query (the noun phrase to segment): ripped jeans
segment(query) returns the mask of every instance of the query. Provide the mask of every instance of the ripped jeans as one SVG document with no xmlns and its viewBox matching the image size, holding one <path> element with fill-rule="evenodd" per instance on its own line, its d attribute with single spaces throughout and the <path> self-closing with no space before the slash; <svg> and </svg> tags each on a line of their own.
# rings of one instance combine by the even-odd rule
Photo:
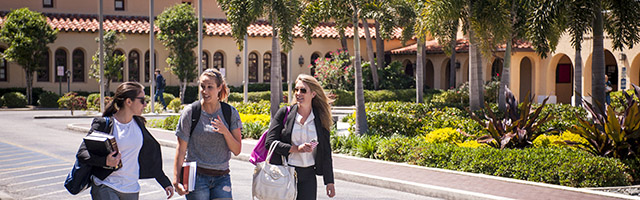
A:
<svg viewBox="0 0 640 200">
<path fill-rule="evenodd" d="M 222 199 L 232 199 L 232 195 L 230 174 L 219 176 L 210 176 L 204 175 L 197 173 L 195 187 L 194 191 L 190 192 L 186 195 L 186 199 L 191 200 L 199 200 Z"/>
</svg>

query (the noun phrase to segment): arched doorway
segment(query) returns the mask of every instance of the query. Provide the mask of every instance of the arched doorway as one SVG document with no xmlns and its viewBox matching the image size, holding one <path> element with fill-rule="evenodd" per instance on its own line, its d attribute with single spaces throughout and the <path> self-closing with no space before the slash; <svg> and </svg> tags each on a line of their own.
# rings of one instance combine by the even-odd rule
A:
<svg viewBox="0 0 640 200">
<path fill-rule="evenodd" d="M 434 82 L 434 70 L 433 63 L 429 60 L 427 59 L 425 67 L 425 75 L 424 77 L 425 81 L 425 85 L 428 86 L 429 89 L 433 89 L 435 87 Z"/>
<path fill-rule="evenodd" d="M 619 81 L 618 65 L 616 59 L 610 51 L 606 50 L 605 51 L 605 75 L 608 76 L 609 80 L 612 85 L 613 91 L 618 91 Z"/>
<path fill-rule="evenodd" d="M 451 72 L 450 63 L 451 65 L 450 61 L 452 61 L 448 58 L 443 62 L 443 66 L 440 68 L 444 70 L 441 73 L 442 77 L 441 78 L 441 84 L 445 90 L 455 87 L 455 85 L 450 84 L 450 70 Z"/>
<path fill-rule="evenodd" d="M 525 100 L 525 98 L 528 98 L 527 94 L 529 95 L 533 95 L 532 86 L 533 75 L 532 70 L 532 65 L 531 60 L 527 57 L 525 57 L 521 60 L 520 65 L 520 73 L 519 80 L 520 78 L 519 97 L 519 101 L 521 102 Z"/>
<path fill-rule="evenodd" d="M 503 63 L 502 58 L 495 58 L 492 64 L 491 71 L 491 80 L 500 80 L 500 73 L 502 73 Z"/>
<path fill-rule="evenodd" d="M 573 66 L 571 61 L 569 57 L 565 55 L 563 55 L 556 66 L 555 72 L 555 94 L 557 98 L 557 103 L 571 104 L 571 99 L 573 92 Z"/>
<path fill-rule="evenodd" d="M 407 60 L 404 61 L 404 67 L 405 65 L 404 71 L 406 75 L 410 76 L 415 77 L 414 68 L 414 66 L 411 61 L 407 59 Z"/>
</svg>

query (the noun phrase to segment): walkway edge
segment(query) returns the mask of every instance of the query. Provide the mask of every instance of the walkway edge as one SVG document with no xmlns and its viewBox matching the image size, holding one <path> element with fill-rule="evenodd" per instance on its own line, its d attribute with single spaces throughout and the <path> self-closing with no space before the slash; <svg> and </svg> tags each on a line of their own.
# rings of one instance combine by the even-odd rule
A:
<svg viewBox="0 0 640 200">
<path fill-rule="evenodd" d="M 510 199 L 508 198 L 485 194 L 431 185 L 417 183 L 365 174 L 343 170 L 334 169 L 334 177 L 341 180 L 391 189 L 426 196 L 449 199 Z M 351 159 L 383 163 L 383 164 L 425 169 L 442 172 L 497 180 L 516 183 L 533 185 L 542 187 L 546 187 L 577 192 L 593 194 L 624 199 L 635 199 L 640 200 L 640 197 L 636 197 L 622 194 L 612 193 L 557 185 L 521 180 L 495 176 L 450 170 L 412 165 L 404 163 L 400 163 L 370 159 L 338 154 L 333 154 L 333 156 Z M 87 133 L 90 129 L 85 126 L 74 124 L 68 124 L 67 129 L 79 132 Z M 172 148 L 176 148 L 178 142 L 161 139 L 157 139 L 160 145 Z M 245 161 L 249 161 L 251 155 L 242 153 L 237 156 L 232 156 L 233 159 Z M 173 132 L 162 129 L 148 128 L 154 131 L 171 133 Z M 256 139 L 247 141 L 243 140 L 243 142 L 253 144 L 257 143 Z"/>
</svg>

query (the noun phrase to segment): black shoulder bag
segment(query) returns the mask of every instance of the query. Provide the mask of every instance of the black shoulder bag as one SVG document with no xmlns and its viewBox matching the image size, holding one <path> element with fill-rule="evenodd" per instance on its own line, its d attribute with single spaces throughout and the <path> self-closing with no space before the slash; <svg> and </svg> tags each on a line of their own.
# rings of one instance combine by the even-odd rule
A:
<svg viewBox="0 0 640 200">
<path fill-rule="evenodd" d="M 64 184 L 65 188 L 73 195 L 75 195 L 89 188 L 90 184 L 89 185 L 90 181 L 92 166 L 88 164 L 81 163 L 77 159 L 71 171 L 66 178 Z M 109 117 L 104 117 L 106 121 L 106 127 L 109 128 Z"/>
</svg>

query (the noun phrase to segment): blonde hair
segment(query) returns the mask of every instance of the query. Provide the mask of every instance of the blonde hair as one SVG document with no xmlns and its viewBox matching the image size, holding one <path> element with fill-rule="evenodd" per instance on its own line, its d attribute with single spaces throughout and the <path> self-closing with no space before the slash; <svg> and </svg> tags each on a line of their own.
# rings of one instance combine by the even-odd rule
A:
<svg viewBox="0 0 640 200">
<path fill-rule="evenodd" d="M 221 73 L 221 72 L 214 68 L 209 68 L 211 69 L 206 69 L 200 76 L 198 79 L 198 83 L 201 83 L 202 77 L 207 76 L 213 78 L 218 88 L 219 87 L 223 87 L 223 89 L 218 93 L 218 97 L 219 101 L 226 102 L 230 92 L 225 80 Z M 200 91 L 202 88 L 198 87 Z"/>
<path fill-rule="evenodd" d="M 312 108 L 317 111 L 316 116 L 321 119 L 322 127 L 330 131 L 333 121 L 331 114 L 331 108 L 330 103 L 333 101 L 328 98 L 319 82 L 312 76 L 305 74 L 301 74 L 297 77 L 296 82 L 301 81 L 307 85 L 309 90 L 311 90 L 307 92 L 315 92 L 316 96 L 312 100 Z M 292 98 L 292 104 L 298 103 L 296 98 Z"/>
</svg>

